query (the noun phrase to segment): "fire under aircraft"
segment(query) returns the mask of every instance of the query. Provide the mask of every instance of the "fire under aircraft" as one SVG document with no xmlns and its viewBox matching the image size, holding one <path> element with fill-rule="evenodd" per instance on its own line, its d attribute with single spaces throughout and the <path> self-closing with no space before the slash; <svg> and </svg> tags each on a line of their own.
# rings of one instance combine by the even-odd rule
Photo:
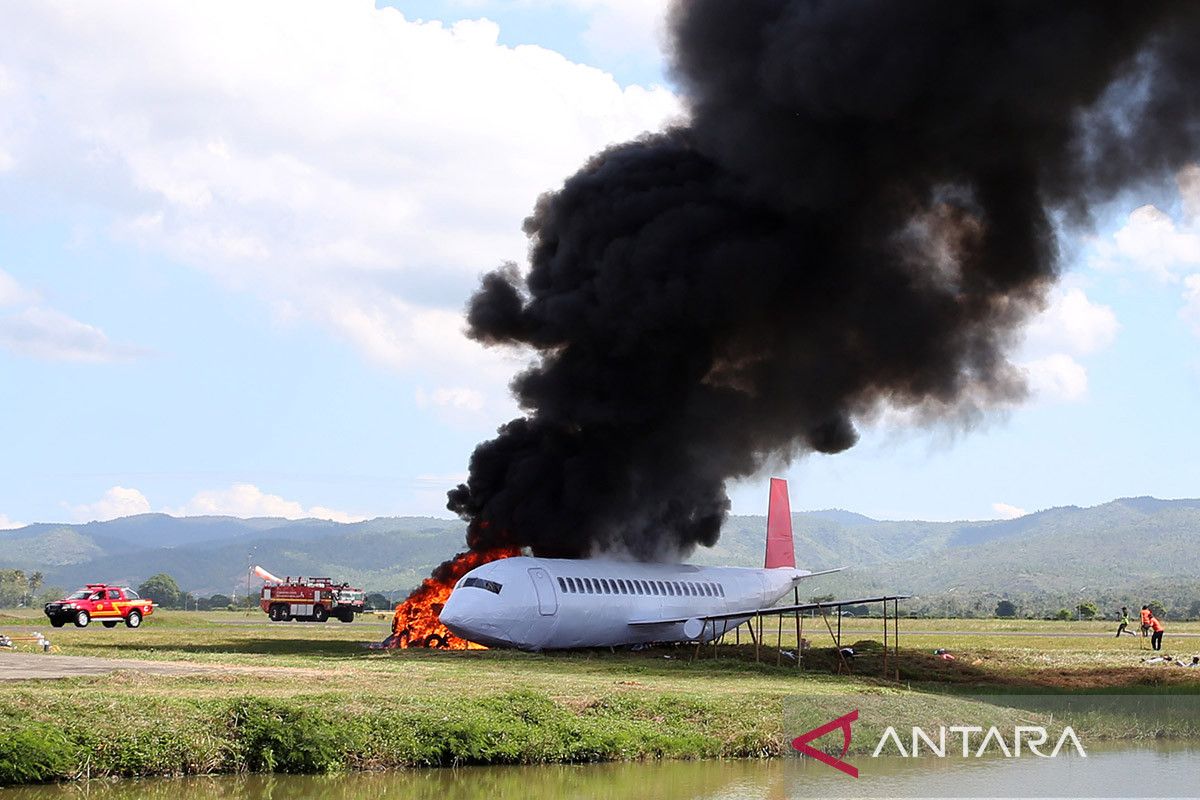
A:
<svg viewBox="0 0 1200 800">
<path fill-rule="evenodd" d="M 842 568 L 812 572 L 796 568 L 787 482 L 773 477 L 770 488 L 765 562 L 763 569 L 632 562 L 609 559 L 554 559 L 522 556 L 496 560 L 471 570 L 459 580 L 438 618 L 456 636 L 491 647 L 513 647 L 530 651 L 673 642 L 713 641 L 761 612 L 775 613 L 873 602 L 883 598 L 866 598 L 818 604 L 772 607 L 805 579 L 838 571 Z"/>
</svg>

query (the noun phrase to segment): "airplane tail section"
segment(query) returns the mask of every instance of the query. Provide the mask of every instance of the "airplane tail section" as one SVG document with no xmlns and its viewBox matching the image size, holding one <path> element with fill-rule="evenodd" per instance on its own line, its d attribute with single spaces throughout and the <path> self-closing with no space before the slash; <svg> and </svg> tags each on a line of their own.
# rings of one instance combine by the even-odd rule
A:
<svg viewBox="0 0 1200 800">
<path fill-rule="evenodd" d="M 770 492 L 767 525 L 765 568 L 795 567 L 795 558 L 790 507 L 786 480 L 775 478 L 770 480 Z"/>
</svg>

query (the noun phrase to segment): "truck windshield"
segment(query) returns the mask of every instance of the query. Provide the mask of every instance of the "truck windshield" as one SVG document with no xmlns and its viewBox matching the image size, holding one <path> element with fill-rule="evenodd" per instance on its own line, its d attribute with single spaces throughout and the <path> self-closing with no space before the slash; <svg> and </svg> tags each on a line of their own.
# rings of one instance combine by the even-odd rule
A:
<svg viewBox="0 0 1200 800">
<path fill-rule="evenodd" d="M 82 589 L 74 592 L 66 598 L 71 600 L 86 599 L 89 595 L 89 590 Z"/>
</svg>

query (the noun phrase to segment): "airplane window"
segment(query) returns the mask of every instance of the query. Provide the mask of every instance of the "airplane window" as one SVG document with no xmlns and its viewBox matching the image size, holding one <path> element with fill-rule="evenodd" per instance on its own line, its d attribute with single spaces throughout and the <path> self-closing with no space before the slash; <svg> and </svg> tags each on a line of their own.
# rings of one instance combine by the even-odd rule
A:
<svg viewBox="0 0 1200 800">
<path fill-rule="evenodd" d="M 672 581 L 668 581 L 666 585 L 670 596 L 678 596 L 678 584 Z"/>
<path fill-rule="evenodd" d="M 656 596 L 660 594 L 658 582 L 654 581 L 649 581 L 648 585 L 650 588 L 650 594 L 654 595 Z"/>
<path fill-rule="evenodd" d="M 711 585 L 706 582 L 701 584 L 701 586 L 705 596 L 712 597 Z"/>
<path fill-rule="evenodd" d="M 717 586 L 718 593 L 720 597 L 725 597 L 725 593 L 722 585 L 718 583 Z"/>
<path fill-rule="evenodd" d="M 613 593 L 612 588 L 608 579 L 601 579 L 601 583 L 603 592 L 607 594 Z"/>
<path fill-rule="evenodd" d="M 675 581 L 677 582 L 673 582 L 673 587 L 676 596 L 684 596 L 683 586 L 681 582 Z"/>
<path fill-rule="evenodd" d="M 557 577 L 557 581 L 561 591 L 566 592 L 567 588 L 565 581 L 562 577 Z"/>
<path fill-rule="evenodd" d="M 617 584 L 618 592 L 622 594 L 628 594 L 627 590 L 626 583 L 624 579 L 617 579 Z"/>
<path fill-rule="evenodd" d="M 494 581 L 473 577 L 467 577 L 462 584 L 463 587 L 472 587 L 484 589 L 493 593 L 499 594 L 502 588 L 502 584 Z"/>
<path fill-rule="evenodd" d="M 695 584 L 691 582 L 686 583 L 688 594 L 691 596 L 697 596 L 698 594 Z"/>
<path fill-rule="evenodd" d="M 593 591 L 590 578 L 587 578 L 580 579 L 584 587 L 585 593 L 592 593 Z"/>
</svg>

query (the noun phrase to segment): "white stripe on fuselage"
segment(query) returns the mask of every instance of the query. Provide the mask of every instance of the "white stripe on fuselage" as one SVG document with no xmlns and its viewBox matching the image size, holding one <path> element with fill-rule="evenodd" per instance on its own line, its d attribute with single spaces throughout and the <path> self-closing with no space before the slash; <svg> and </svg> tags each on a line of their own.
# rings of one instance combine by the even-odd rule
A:
<svg viewBox="0 0 1200 800">
<path fill-rule="evenodd" d="M 705 623 L 699 636 L 684 634 L 685 623 L 635 624 L 657 619 L 676 620 L 753 610 L 769 606 L 785 595 L 806 572 L 792 568 L 762 569 L 643 563 L 598 559 L 575 560 L 516 557 L 494 561 L 474 569 L 460 580 L 442 612 L 442 622 L 458 636 L 490 646 L 508 646 L 536 650 L 711 639 L 735 627 L 746 617 Z M 531 570 L 544 570 L 550 579 L 542 585 L 543 595 L 548 585 L 554 597 L 539 598 Z M 491 588 L 475 585 L 476 581 L 491 581 Z"/>
</svg>

